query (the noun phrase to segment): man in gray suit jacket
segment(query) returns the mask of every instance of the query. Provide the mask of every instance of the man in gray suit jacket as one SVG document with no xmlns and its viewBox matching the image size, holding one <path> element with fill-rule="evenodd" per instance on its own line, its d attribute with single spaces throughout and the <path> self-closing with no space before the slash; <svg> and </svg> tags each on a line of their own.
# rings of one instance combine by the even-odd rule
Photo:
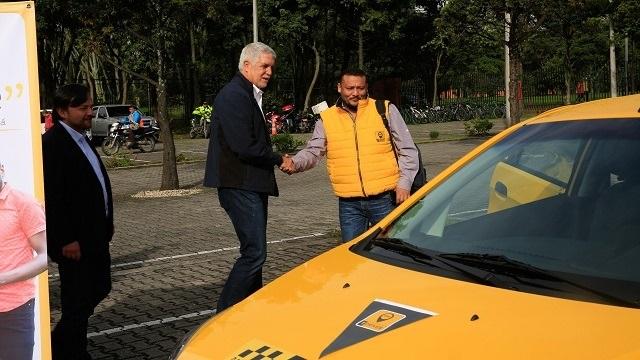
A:
<svg viewBox="0 0 640 360">
<path fill-rule="evenodd" d="M 111 285 L 109 243 L 114 232 L 112 194 L 108 175 L 97 153 L 83 132 L 91 127 L 93 101 L 88 88 L 78 83 L 62 86 L 55 94 L 53 115 L 55 124 L 43 137 L 43 155 L 48 255 L 59 266 L 62 316 L 52 333 L 52 359 L 91 359 L 86 349 L 88 320 L 95 308 L 110 293 Z"/>
<path fill-rule="evenodd" d="M 231 219 L 240 243 L 240 255 L 233 267 L 218 301 L 217 310 L 219 312 L 242 300 L 262 287 L 262 266 L 266 258 L 266 231 L 268 196 L 279 196 L 274 173 L 274 166 L 280 166 L 284 161 L 288 164 L 291 159 L 273 151 L 262 108 L 262 93 L 272 75 L 277 55 L 270 47 L 258 42 L 247 45 L 242 51 L 239 63 L 239 73 L 220 91 L 215 100 L 211 134 L 205 173 L 204 186 L 218 188 L 219 202 Z"/>
</svg>

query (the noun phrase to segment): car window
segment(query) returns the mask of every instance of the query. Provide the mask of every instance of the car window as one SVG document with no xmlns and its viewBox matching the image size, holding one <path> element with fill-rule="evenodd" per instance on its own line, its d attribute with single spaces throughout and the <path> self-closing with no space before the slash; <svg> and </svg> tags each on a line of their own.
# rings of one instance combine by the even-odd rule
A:
<svg viewBox="0 0 640 360">
<path fill-rule="evenodd" d="M 564 193 L 571 175 L 576 155 L 582 141 L 578 139 L 573 140 L 535 141 L 514 146 L 503 154 L 502 158 L 498 157 L 496 164 L 479 173 L 475 179 L 465 184 L 453 195 L 445 221 L 448 225 L 492 212 L 499 211 Z"/>
<path fill-rule="evenodd" d="M 128 105 L 124 105 L 122 106 L 109 106 L 108 109 L 109 115 L 112 117 L 128 116 L 129 114 L 129 107 Z"/>
<path fill-rule="evenodd" d="M 532 142 L 524 145 L 514 154 L 509 156 L 505 162 L 522 170 L 548 180 L 564 187 L 569 182 L 578 149 L 580 145 L 579 141 L 563 139 L 540 142 Z"/>
<path fill-rule="evenodd" d="M 107 118 L 108 116 L 107 111 L 104 107 L 100 107 L 98 111 L 98 117 L 103 118 Z"/>
<path fill-rule="evenodd" d="M 640 232 L 640 127 L 640 121 L 626 120 L 600 120 L 596 121 L 573 121 L 524 126 L 458 170 L 395 221 L 381 236 L 398 239 L 435 253 L 474 253 L 506 256 L 533 266 L 585 278 L 587 282 L 624 281 L 640 285 L 640 243 L 637 239 Z"/>
</svg>

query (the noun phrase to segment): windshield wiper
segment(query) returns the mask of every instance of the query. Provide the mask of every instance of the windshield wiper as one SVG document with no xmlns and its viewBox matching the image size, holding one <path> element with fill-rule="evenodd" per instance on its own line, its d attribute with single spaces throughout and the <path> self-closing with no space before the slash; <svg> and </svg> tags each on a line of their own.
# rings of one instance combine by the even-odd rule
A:
<svg viewBox="0 0 640 360">
<path fill-rule="evenodd" d="M 403 240 L 395 238 L 373 238 L 367 246 L 377 246 L 387 250 L 395 252 L 408 257 L 419 263 L 425 264 L 442 269 L 443 267 L 436 264 L 435 261 L 444 264 L 448 267 L 456 270 L 474 281 L 482 284 L 496 286 L 492 274 L 486 271 L 476 269 L 468 266 L 457 264 L 451 261 L 430 255 L 426 250 Z"/>
<path fill-rule="evenodd" d="M 536 267 L 527 263 L 516 260 L 503 255 L 470 253 L 442 253 L 435 256 L 468 265 L 474 265 L 494 273 L 498 273 L 510 276 L 520 281 L 520 275 L 532 279 L 539 279 L 565 283 L 589 293 L 596 295 L 607 300 L 624 306 L 639 307 L 640 305 L 637 301 L 631 301 L 584 285 L 574 281 L 555 274 L 553 272 Z"/>
</svg>

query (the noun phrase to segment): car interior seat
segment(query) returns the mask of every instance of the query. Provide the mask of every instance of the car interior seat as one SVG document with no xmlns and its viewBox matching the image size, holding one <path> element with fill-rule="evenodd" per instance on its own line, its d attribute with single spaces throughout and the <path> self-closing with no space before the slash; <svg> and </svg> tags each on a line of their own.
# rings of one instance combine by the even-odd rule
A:
<svg viewBox="0 0 640 360">
<path fill-rule="evenodd" d="M 618 150 L 610 161 L 610 186 L 604 190 L 596 200 L 590 226 L 590 230 L 588 240 L 596 243 L 611 251 L 613 257 L 640 245 L 640 141 L 626 140 L 616 144 Z"/>
</svg>

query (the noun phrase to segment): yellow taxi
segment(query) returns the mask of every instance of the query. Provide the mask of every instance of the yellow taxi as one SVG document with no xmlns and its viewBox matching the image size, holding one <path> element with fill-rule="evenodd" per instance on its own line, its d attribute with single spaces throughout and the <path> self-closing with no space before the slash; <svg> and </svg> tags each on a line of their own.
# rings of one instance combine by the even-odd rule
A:
<svg viewBox="0 0 640 360">
<path fill-rule="evenodd" d="M 640 94 L 557 108 L 505 130 L 453 164 L 365 234 L 309 261 L 278 278 L 247 299 L 217 315 L 186 336 L 172 357 L 180 360 L 225 359 L 640 359 L 640 150 Z"/>
</svg>

